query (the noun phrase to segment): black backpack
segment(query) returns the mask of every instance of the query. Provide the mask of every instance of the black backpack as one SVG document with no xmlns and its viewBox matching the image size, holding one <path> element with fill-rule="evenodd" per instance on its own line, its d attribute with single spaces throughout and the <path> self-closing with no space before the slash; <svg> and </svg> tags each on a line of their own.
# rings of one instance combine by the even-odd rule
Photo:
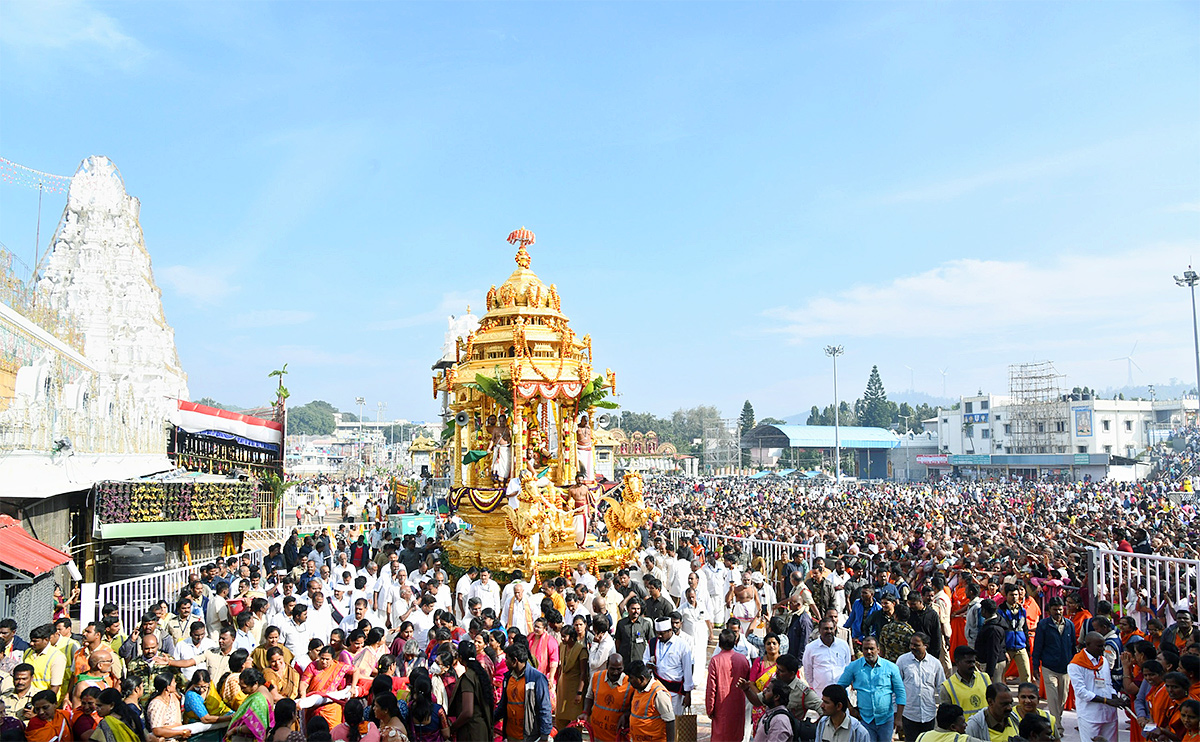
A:
<svg viewBox="0 0 1200 742">
<path fill-rule="evenodd" d="M 802 719 L 797 719 L 786 707 L 780 706 L 772 709 L 766 713 L 760 723 L 763 729 L 769 729 L 770 724 L 777 715 L 786 715 L 790 723 L 792 742 L 816 742 L 816 724 Z"/>
</svg>

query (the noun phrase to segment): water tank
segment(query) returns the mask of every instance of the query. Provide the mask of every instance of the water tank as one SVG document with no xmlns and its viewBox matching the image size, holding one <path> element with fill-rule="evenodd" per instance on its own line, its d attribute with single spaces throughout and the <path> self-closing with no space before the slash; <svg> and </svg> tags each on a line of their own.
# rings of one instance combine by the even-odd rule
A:
<svg viewBox="0 0 1200 742">
<path fill-rule="evenodd" d="M 132 541 L 110 549 L 110 579 L 115 581 L 162 571 L 166 569 L 166 552 L 164 544 L 141 541 Z"/>
</svg>

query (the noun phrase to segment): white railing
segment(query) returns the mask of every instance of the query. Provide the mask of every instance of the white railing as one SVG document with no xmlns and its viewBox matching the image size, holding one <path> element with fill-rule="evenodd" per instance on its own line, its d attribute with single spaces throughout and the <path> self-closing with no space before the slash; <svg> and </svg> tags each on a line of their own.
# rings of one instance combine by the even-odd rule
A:
<svg viewBox="0 0 1200 742">
<path fill-rule="evenodd" d="M 1092 547 L 1094 596 L 1096 600 L 1107 600 L 1113 603 L 1115 611 L 1119 614 L 1125 613 L 1129 587 L 1148 590 L 1148 606 L 1155 610 L 1167 600 L 1174 606 L 1189 596 L 1200 594 L 1200 560 L 1123 552 Z"/>
<path fill-rule="evenodd" d="M 726 545 L 732 545 L 748 559 L 755 551 L 763 558 L 767 566 L 767 579 L 771 579 L 770 570 L 777 560 L 790 561 L 794 552 L 800 550 L 805 561 L 811 564 L 812 548 L 811 544 L 803 544 L 702 532 L 697 534 L 705 545 L 711 550 L 721 553 Z M 670 528 L 668 538 L 673 548 L 677 548 L 683 539 L 690 535 L 691 531 L 675 528 Z M 782 586 L 775 585 L 777 590 Z"/>
<path fill-rule="evenodd" d="M 160 600 L 165 600 L 173 612 L 174 603 L 188 583 L 190 574 L 198 572 L 200 562 L 191 565 L 98 585 L 97 603 L 101 606 L 109 602 L 117 605 L 123 628 L 127 634 L 135 631 L 142 615 Z M 261 564 L 263 553 L 262 549 L 251 549 L 235 556 L 248 556 L 252 564 Z"/>
</svg>

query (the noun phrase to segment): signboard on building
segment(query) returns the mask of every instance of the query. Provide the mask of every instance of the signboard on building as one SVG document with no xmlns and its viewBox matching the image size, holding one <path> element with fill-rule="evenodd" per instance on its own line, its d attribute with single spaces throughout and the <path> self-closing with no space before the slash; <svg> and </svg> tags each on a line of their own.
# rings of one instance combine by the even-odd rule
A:
<svg viewBox="0 0 1200 742">
<path fill-rule="evenodd" d="M 963 417 L 964 423 L 988 423 L 988 413 L 974 413 L 972 414 L 964 414 Z"/>
<path fill-rule="evenodd" d="M 1073 461 L 1075 465 L 1090 465 L 1090 458 L 1089 454 L 1085 453 L 1078 453 L 1074 455 Z"/>
<path fill-rule="evenodd" d="M 949 456 L 945 454 L 919 454 L 915 456 L 917 463 L 928 466 L 945 466 L 949 464 Z"/>
<path fill-rule="evenodd" d="M 991 461 L 991 456 L 987 454 L 967 454 L 963 455 L 949 455 L 949 463 L 953 465 L 983 466 L 990 465 Z"/>
<path fill-rule="evenodd" d="M 1092 411 L 1090 408 L 1081 407 L 1073 409 L 1075 433 L 1076 437 L 1089 437 L 1093 435 L 1092 418 Z"/>
</svg>

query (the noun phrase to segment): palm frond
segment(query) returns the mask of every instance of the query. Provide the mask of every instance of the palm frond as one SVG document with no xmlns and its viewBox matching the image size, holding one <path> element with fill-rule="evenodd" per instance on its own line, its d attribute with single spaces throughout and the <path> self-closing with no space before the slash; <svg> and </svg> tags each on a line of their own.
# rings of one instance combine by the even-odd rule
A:
<svg viewBox="0 0 1200 742">
<path fill-rule="evenodd" d="M 474 382 L 468 382 L 465 387 L 479 391 L 492 399 L 510 412 L 513 408 L 513 394 L 510 386 L 507 382 L 477 373 Z"/>
</svg>

